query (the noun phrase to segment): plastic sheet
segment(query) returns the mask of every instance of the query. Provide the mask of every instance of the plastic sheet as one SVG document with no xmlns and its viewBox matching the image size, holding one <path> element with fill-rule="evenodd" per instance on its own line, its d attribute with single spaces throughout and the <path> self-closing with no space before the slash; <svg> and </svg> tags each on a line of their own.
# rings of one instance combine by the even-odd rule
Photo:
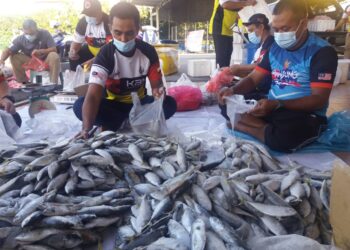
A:
<svg viewBox="0 0 350 250">
<path fill-rule="evenodd" d="M 38 113 L 33 119 L 30 119 L 27 114 L 23 112 L 22 120 L 24 121 L 21 128 L 18 130 L 19 134 L 15 137 L 16 141 L 20 143 L 35 142 L 43 140 L 47 141 L 49 143 L 54 143 L 61 140 L 74 137 L 81 129 L 81 122 L 75 116 L 72 109 L 66 110 L 66 106 L 58 106 L 56 110 L 49 110 Z M 27 111 L 25 109 L 20 111 Z"/>
<path fill-rule="evenodd" d="M 167 135 L 167 128 L 164 114 L 163 110 L 163 106 L 164 94 L 160 99 L 155 99 L 152 103 L 148 104 L 141 105 L 139 98 L 136 92 L 132 92 L 133 107 L 130 112 L 129 117 L 130 124 L 134 132 L 138 134 L 142 134 L 149 135 L 155 137 L 159 137 Z"/>
</svg>

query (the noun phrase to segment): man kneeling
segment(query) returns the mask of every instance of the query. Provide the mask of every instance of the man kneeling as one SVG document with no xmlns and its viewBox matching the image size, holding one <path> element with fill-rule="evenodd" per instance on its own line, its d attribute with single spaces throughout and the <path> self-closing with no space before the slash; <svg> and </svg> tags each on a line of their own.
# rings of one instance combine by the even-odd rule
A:
<svg viewBox="0 0 350 250">
<path fill-rule="evenodd" d="M 307 9 L 303 1 L 287 0 L 281 0 L 274 9 L 272 26 L 275 31 L 275 42 L 271 47 L 269 53 L 248 77 L 242 79 L 235 87 L 222 89 L 219 95 L 219 101 L 224 104 L 224 97 L 235 94 L 244 94 L 250 91 L 267 75 L 272 75 L 272 85 L 267 99 L 260 100 L 255 108 L 241 119 L 235 127 L 235 129 L 253 136 L 275 150 L 288 152 L 293 151 L 315 140 L 326 127 L 327 123 L 326 113 L 329 99 L 337 67 L 337 55 L 335 51 L 327 42 L 308 32 L 307 28 L 308 20 Z"/>
<path fill-rule="evenodd" d="M 96 57 L 91 70 L 89 82 L 89 88 L 86 97 L 78 99 L 74 105 L 74 111 L 77 117 L 83 121 L 83 126 L 80 136 L 84 138 L 88 138 L 88 133 L 94 125 L 102 126 L 103 129 L 112 130 L 117 130 L 128 117 L 132 106 L 131 92 L 137 92 L 142 104 L 153 102 L 154 98 L 157 98 L 166 93 L 162 91 L 163 85 L 158 56 L 154 48 L 150 45 L 140 40 L 135 39 L 138 34 L 140 23 L 140 17 L 137 9 L 134 5 L 124 2 L 116 4 L 111 10 L 109 19 L 111 32 L 113 36 L 113 41 L 104 46 Z M 170 118 L 176 111 L 176 102 L 171 96 L 165 96 L 163 105 L 164 113 L 166 119 Z M 152 89 L 152 96 L 147 96 L 145 85 L 147 76 L 149 78 Z M 107 97 L 103 98 L 104 92 L 106 92 Z"/>
</svg>

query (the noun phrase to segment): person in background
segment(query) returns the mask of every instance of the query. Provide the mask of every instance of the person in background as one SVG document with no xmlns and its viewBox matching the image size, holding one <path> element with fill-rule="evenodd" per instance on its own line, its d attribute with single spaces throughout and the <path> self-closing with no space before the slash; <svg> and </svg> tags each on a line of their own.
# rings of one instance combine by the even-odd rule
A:
<svg viewBox="0 0 350 250">
<path fill-rule="evenodd" d="M 226 74 L 234 76 L 243 77 L 248 76 L 263 59 L 268 52 L 271 46 L 274 42 L 274 38 L 271 34 L 271 30 L 268 18 L 263 14 L 255 14 L 250 17 L 247 23 L 244 23 L 248 30 L 248 37 L 250 42 L 254 44 L 259 44 L 260 46 L 256 52 L 253 60 L 251 64 L 243 64 L 245 65 L 238 64 L 223 68 L 221 74 Z M 254 90 L 244 95 L 245 99 L 253 99 L 258 100 L 266 98 L 271 86 L 271 75 L 267 75 L 257 86 Z M 227 116 L 226 105 L 219 105 L 221 110 L 221 114 L 229 121 L 229 117 Z"/>
<path fill-rule="evenodd" d="M 0 110 L 3 110 L 12 115 L 13 118 L 18 127 L 20 127 L 22 122 L 21 118 L 18 113 L 16 113 L 15 107 L 14 102 L 15 104 L 15 100 L 14 97 L 9 94 L 9 88 L 5 77 L 1 69 L 0 70 Z"/>
<path fill-rule="evenodd" d="M 81 18 L 78 23 L 75 30 L 74 39 L 71 45 L 69 53 L 70 69 L 75 72 L 77 65 L 84 65 L 86 69 L 90 69 L 94 59 L 100 50 L 102 46 L 108 43 L 112 38 L 108 25 L 108 15 L 102 11 L 101 3 L 97 0 L 84 0 L 84 8 L 82 13 L 86 17 Z"/>
<path fill-rule="evenodd" d="M 10 57 L 11 64 L 16 78 L 17 82 L 28 83 L 23 64 L 27 63 L 34 56 L 42 60 L 49 65 L 50 82 L 58 84 L 58 78 L 60 70 L 60 61 L 59 56 L 57 52 L 56 45 L 50 33 L 46 30 L 38 29 L 35 21 L 31 19 L 28 19 L 23 22 L 23 34 L 14 39 L 11 45 L 3 51 L 0 60 L 0 65 L 4 65 L 6 60 Z"/>
<path fill-rule="evenodd" d="M 83 121 L 83 127 L 78 137 L 88 138 L 89 132 L 94 125 L 101 126 L 102 130 L 111 130 L 115 131 L 119 129 L 124 121 L 129 118 L 129 114 L 133 105 L 132 103 L 131 92 L 137 92 L 142 105 L 153 102 L 154 98 L 158 98 L 165 94 L 160 67 L 159 59 L 154 47 L 136 38 L 140 28 L 140 16 L 136 6 L 126 2 L 121 2 L 112 7 L 109 18 L 111 32 L 113 36 L 113 41 L 104 46 L 95 59 L 91 69 L 89 81 L 89 87 L 85 98 L 79 98 L 75 103 L 73 107 L 76 116 Z M 163 104 L 164 115 L 166 119 L 170 118 L 176 111 L 177 106 L 175 100 L 169 96 L 165 96 Z M 145 85 L 147 77 L 149 79 L 152 90 L 152 96 L 148 96 Z"/>
<path fill-rule="evenodd" d="M 306 3 L 302 1 L 288 0 L 280 0 L 274 8 L 272 26 L 274 33 L 275 42 L 270 48 L 269 52 L 258 65 L 255 70 L 233 87 L 222 89 L 219 95 L 219 102 L 223 105 L 225 96 L 236 94 L 246 94 L 253 90 L 266 76 L 271 75 L 272 83 L 268 98 L 260 100 L 255 108 L 241 117 L 234 129 L 251 135 L 274 150 L 291 152 L 316 140 L 327 127 L 327 119 L 326 114 L 329 99 L 335 77 L 338 60 L 337 54 L 330 44 L 313 34 L 308 32 L 308 13 Z"/>
<path fill-rule="evenodd" d="M 251 6 L 256 4 L 256 0 L 234 1 L 236 0 L 214 0 L 214 7 L 212 15 L 210 22 L 209 32 L 213 37 L 216 56 L 216 63 L 220 68 L 229 66 L 233 49 L 233 32 L 232 28 L 237 20 L 238 16 L 237 11 L 247 6 Z"/>
<path fill-rule="evenodd" d="M 345 23 L 346 27 L 347 34 L 346 36 L 345 47 L 344 58 L 346 59 L 350 59 L 350 5 L 349 5 L 345 8 L 345 12 L 343 14 L 342 18 L 337 24 L 334 30 L 332 31 L 336 31 L 342 29 Z"/>
</svg>

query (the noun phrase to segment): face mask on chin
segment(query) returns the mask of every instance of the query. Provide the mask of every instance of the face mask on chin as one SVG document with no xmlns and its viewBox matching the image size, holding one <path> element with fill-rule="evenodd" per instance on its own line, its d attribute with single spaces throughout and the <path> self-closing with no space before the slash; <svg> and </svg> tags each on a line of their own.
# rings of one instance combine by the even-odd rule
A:
<svg viewBox="0 0 350 250">
<path fill-rule="evenodd" d="M 133 39 L 125 43 L 118 40 L 114 38 L 113 41 L 114 46 L 121 52 L 125 53 L 129 52 L 135 48 L 135 39 Z"/>
<path fill-rule="evenodd" d="M 296 31 L 274 33 L 274 37 L 275 41 L 278 45 L 280 47 L 284 49 L 288 49 L 292 48 L 297 44 L 299 40 L 298 40 L 296 35 L 300 27 L 301 21 L 298 26 Z M 302 34 L 301 35 L 302 37 Z"/>
</svg>

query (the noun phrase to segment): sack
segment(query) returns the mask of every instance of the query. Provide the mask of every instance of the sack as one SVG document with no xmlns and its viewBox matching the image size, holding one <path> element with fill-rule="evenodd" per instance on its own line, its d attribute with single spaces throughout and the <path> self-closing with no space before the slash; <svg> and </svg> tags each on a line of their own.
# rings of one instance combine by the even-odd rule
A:
<svg viewBox="0 0 350 250">
<path fill-rule="evenodd" d="M 73 92 L 74 88 L 78 87 L 85 84 L 85 73 L 83 69 L 80 65 L 78 65 L 75 72 L 67 70 L 64 75 L 64 85 L 63 90 L 69 92 Z"/>
<path fill-rule="evenodd" d="M 237 123 L 240 119 L 241 114 L 247 113 L 247 112 L 251 110 L 256 106 L 257 102 L 256 100 L 245 100 L 243 95 L 231 95 L 233 96 L 225 97 L 227 108 L 227 114 L 230 119 L 233 128 Z"/>
<path fill-rule="evenodd" d="M 202 93 L 200 89 L 196 87 L 188 86 L 177 86 L 173 87 L 168 88 L 168 94 L 174 98 L 176 100 L 177 104 L 177 111 L 186 111 L 195 110 L 199 108 L 202 102 Z"/>
<path fill-rule="evenodd" d="M 129 116 L 129 120 L 132 130 L 137 134 L 141 134 L 148 135 L 154 137 L 158 137 L 165 136 L 168 132 L 165 118 L 163 110 L 163 106 L 164 94 L 160 99 L 155 99 L 152 103 L 148 104 L 141 105 L 140 100 L 136 92 L 132 92 L 131 94 L 133 102 L 133 106 L 130 112 Z"/>
<path fill-rule="evenodd" d="M 31 70 L 40 72 L 41 71 L 45 71 L 49 69 L 49 65 L 35 56 L 32 56 L 30 60 L 22 66 L 25 70 Z"/>
</svg>

